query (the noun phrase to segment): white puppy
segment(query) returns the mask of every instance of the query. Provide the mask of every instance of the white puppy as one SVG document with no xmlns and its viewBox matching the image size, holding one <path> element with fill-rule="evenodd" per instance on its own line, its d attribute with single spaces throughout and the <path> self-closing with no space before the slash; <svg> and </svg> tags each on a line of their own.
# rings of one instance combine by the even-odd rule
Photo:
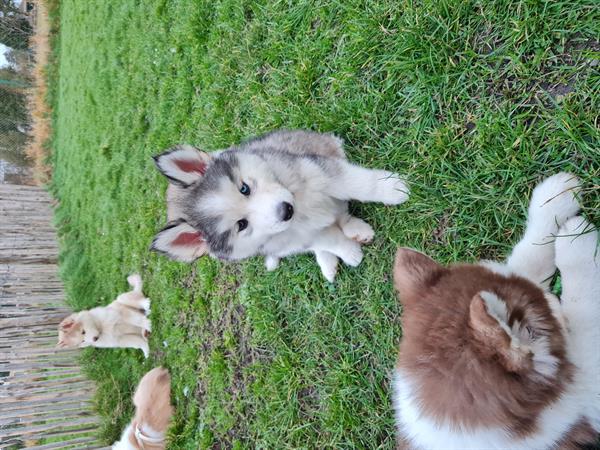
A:
<svg viewBox="0 0 600 450">
<path fill-rule="evenodd" d="M 59 326 L 59 341 L 56 347 L 63 348 L 86 347 L 90 346 L 105 348 L 134 348 L 141 349 L 148 358 L 149 350 L 147 336 L 151 329 L 151 324 L 148 315 L 150 311 L 150 301 L 142 292 L 142 281 L 140 275 L 136 274 L 128 277 L 128 283 L 133 287 L 132 291 L 119 295 L 116 300 L 106 307 L 98 307 L 72 314 L 63 320 Z"/>
</svg>

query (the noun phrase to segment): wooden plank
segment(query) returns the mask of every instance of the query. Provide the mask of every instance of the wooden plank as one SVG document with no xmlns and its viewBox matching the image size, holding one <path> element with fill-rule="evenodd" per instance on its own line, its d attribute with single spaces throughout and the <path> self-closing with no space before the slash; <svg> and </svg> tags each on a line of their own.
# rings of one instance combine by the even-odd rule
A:
<svg viewBox="0 0 600 450">
<path fill-rule="evenodd" d="M 47 374 L 41 373 L 43 374 L 33 374 L 32 377 L 38 377 L 38 381 L 26 382 L 22 379 L 15 380 L 11 377 L 8 382 L 1 386 L 0 393 L 4 390 L 9 392 L 18 386 L 19 388 L 24 390 L 42 387 L 49 387 L 61 386 L 72 383 L 87 380 L 84 376 L 79 373 L 69 377 L 51 378 L 49 379 Z"/>
<path fill-rule="evenodd" d="M 60 431 L 74 427 L 97 425 L 99 421 L 97 417 L 91 416 L 78 419 L 73 419 L 57 421 L 40 425 L 17 427 L 8 429 L 2 429 L 3 438 L 25 435 L 29 436 L 31 434 L 43 432 L 48 433 L 54 431 Z"/>
<path fill-rule="evenodd" d="M 19 394 L 9 397 L 0 397 L 0 405 L 8 405 L 16 403 L 25 403 L 29 401 L 38 401 L 45 400 L 46 402 L 59 400 L 63 398 L 71 398 L 72 395 L 77 394 L 87 394 L 91 395 L 95 391 L 94 387 L 91 383 L 90 385 L 79 389 L 70 389 L 67 387 L 60 391 L 55 391 L 39 393 L 35 395 Z"/>
<path fill-rule="evenodd" d="M 60 399 L 55 399 L 49 403 L 46 399 L 36 400 L 25 402 L 8 404 L 3 406 L 2 410 L 6 415 L 10 412 L 29 410 L 31 408 L 35 408 L 41 410 L 59 405 L 77 403 L 83 405 L 92 403 L 92 396 L 86 393 L 82 394 L 77 394 L 70 397 L 64 397 Z"/>
<path fill-rule="evenodd" d="M 35 388 L 23 389 L 18 385 L 14 385 L 14 389 L 6 389 L 4 393 L 0 393 L 0 403 L 4 400 L 9 402 L 13 399 L 25 399 L 40 396 L 50 396 L 55 393 L 57 394 L 66 392 L 70 392 L 74 390 L 85 390 L 94 391 L 94 384 L 86 379 L 85 381 L 75 382 L 57 386 L 44 386 Z"/>
<path fill-rule="evenodd" d="M 52 365 L 48 365 L 46 362 L 42 362 L 16 363 L 15 364 L 9 363 L 4 363 L 0 362 L 0 372 L 7 371 L 22 372 L 26 371 L 53 368 L 70 368 L 79 367 L 78 361 L 75 357 L 71 357 L 71 358 L 54 362 Z"/>
<path fill-rule="evenodd" d="M 60 370 L 49 370 L 43 369 L 40 371 L 32 371 L 25 373 L 14 374 L 10 374 L 10 376 L 0 376 L 0 381 L 5 382 L 9 380 L 13 382 L 18 381 L 25 381 L 41 377 L 53 377 L 70 376 L 80 374 L 80 371 L 78 367 L 73 368 Z"/>
<path fill-rule="evenodd" d="M 75 445 L 81 446 L 77 448 L 84 448 L 90 450 L 92 446 L 98 444 L 97 438 L 89 437 L 85 437 L 69 440 L 63 441 L 59 443 L 52 443 L 38 446 L 28 447 L 31 450 L 50 450 L 66 448 Z M 110 449 L 110 447 L 97 447 L 100 448 Z"/>
<path fill-rule="evenodd" d="M 19 414 L 19 416 L 15 417 L 0 419 L 0 426 L 12 428 L 12 426 L 17 425 L 44 423 L 60 419 L 74 420 L 78 418 L 91 417 L 95 417 L 92 411 L 91 412 L 88 408 L 84 409 L 78 408 L 80 409 L 62 410 L 56 410 L 49 412 L 36 412 L 36 414 L 25 415 Z"/>
<path fill-rule="evenodd" d="M 73 401 L 75 402 L 51 403 L 43 405 L 38 405 L 34 407 L 25 407 L 8 411 L 0 410 L 0 421 L 10 420 L 17 418 L 33 417 L 38 415 L 47 414 L 61 414 L 59 413 L 69 414 L 74 411 L 77 412 L 84 412 L 88 414 L 94 414 L 90 406 L 90 401 Z"/>
<path fill-rule="evenodd" d="M 50 357 L 55 355 L 59 355 L 72 350 L 57 348 L 53 347 L 51 348 L 39 348 L 37 349 L 33 348 L 27 349 L 23 348 L 18 350 L 13 350 L 8 352 L 4 351 L 0 351 L 0 360 L 10 360 L 22 358 L 33 359 L 31 358 L 40 359 L 46 357 Z"/>
<path fill-rule="evenodd" d="M 50 438 L 67 436 L 67 437 L 84 434 L 90 435 L 97 430 L 97 426 L 91 426 L 78 429 L 61 431 L 46 431 L 42 433 L 32 434 L 28 434 L 23 437 L 29 440 L 39 440 L 45 438 Z M 0 440 L 0 444 L 3 444 L 2 440 Z"/>
</svg>

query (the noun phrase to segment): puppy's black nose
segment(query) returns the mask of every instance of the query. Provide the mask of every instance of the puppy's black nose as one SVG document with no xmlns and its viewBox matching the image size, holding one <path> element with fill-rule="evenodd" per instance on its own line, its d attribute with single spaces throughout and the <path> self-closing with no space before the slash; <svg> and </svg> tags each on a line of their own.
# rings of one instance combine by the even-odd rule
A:
<svg viewBox="0 0 600 450">
<path fill-rule="evenodd" d="M 279 207 L 279 212 L 280 216 L 283 221 L 288 221 L 292 218 L 294 213 L 294 209 L 292 205 L 286 202 L 282 202 Z"/>
</svg>

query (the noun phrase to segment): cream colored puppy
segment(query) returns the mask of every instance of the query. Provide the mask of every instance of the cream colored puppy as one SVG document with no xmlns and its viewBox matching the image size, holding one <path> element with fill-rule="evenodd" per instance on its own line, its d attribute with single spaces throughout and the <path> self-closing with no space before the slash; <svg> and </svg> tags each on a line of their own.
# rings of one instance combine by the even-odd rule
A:
<svg viewBox="0 0 600 450">
<path fill-rule="evenodd" d="M 113 450 L 162 450 L 166 448 L 165 436 L 173 413 L 170 396 L 170 375 L 166 369 L 159 367 L 151 370 L 140 381 L 133 399 L 136 410 L 134 418 L 124 431 L 120 440 L 113 444 Z"/>
<path fill-rule="evenodd" d="M 147 336 L 151 329 L 151 323 L 148 317 L 150 310 L 150 301 L 142 292 L 142 278 L 137 274 L 128 277 L 128 282 L 134 289 L 118 296 L 116 300 L 107 306 L 103 307 L 98 307 L 72 314 L 63 320 L 59 326 L 59 341 L 56 347 L 63 348 L 86 347 L 90 346 L 102 348 L 134 348 L 141 349 L 148 358 L 149 350 Z"/>
</svg>

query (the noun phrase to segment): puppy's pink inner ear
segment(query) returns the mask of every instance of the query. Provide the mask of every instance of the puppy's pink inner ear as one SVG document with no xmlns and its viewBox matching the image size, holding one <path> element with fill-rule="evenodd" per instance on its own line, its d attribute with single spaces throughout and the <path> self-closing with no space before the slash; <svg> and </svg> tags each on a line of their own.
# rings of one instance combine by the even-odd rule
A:
<svg viewBox="0 0 600 450">
<path fill-rule="evenodd" d="M 72 321 L 67 321 L 69 322 L 61 323 L 61 326 L 60 324 L 61 329 L 65 330 L 72 327 L 74 324 L 74 322 Z"/>
<path fill-rule="evenodd" d="M 202 244 L 204 240 L 201 233 L 196 231 L 197 232 L 186 232 L 180 233 L 177 238 L 170 244 L 176 246 L 190 246 Z"/>
<path fill-rule="evenodd" d="M 196 160 L 179 159 L 175 159 L 173 162 L 180 170 L 187 173 L 194 172 L 204 175 L 206 171 L 207 165 L 205 162 Z"/>
<path fill-rule="evenodd" d="M 470 317 L 472 326 L 484 336 L 489 337 L 497 333 L 503 334 L 503 330 L 500 327 L 498 322 L 493 318 L 489 314 L 483 298 L 478 293 L 472 300 L 470 306 Z"/>
</svg>

